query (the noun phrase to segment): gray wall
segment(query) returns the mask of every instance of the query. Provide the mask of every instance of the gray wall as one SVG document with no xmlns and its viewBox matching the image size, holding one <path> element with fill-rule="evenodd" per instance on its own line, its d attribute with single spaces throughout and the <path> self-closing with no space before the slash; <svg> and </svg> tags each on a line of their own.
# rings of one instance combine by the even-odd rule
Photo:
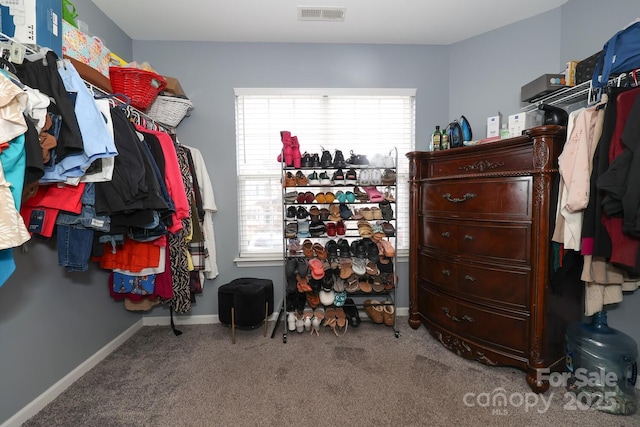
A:
<svg viewBox="0 0 640 427">
<path fill-rule="evenodd" d="M 14 251 L 17 266 L 16 271 L 0 289 L 0 424 L 9 418 L 141 318 L 139 314 L 127 312 L 120 303 L 116 303 L 109 297 L 106 272 L 92 267 L 89 272 L 67 274 L 58 265 L 54 242 L 34 237 L 27 245 L 29 253 L 24 253 L 19 249 Z M 99 28 L 100 34 L 108 34 L 102 39 L 115 51 L 131 56 L 132 44 L 130 39 L 88 0 L 74 0 L 82 19 L 90 25 L 90 29 Z"/>
<path fill-rule="evenodd" d="M 193 308 L 193 314 L 208 314 L 217 312 L 216 286 L 238 277 L 261 277 L 273 279 L 276 286 L 276 302 L 282 299 L 282 267 L 237 268 L 233 261 L 238 253 L 238 215 L 235 177 L 236 173 L 234 87 L 350 87 L 417 88 L 417 123 L 421 124 L 417 130 L 418 147 L 424 149 L 432 128 L 446 119 L 448 70 L 446 66 L 447 48 L 442 46 L 405 46 L 290 44 L 159 42 L 134 41 L 134 56 L 149 62 L 166 74 L 179 78 L 187 94 L 197 107 L 180 126 L 178 136 L 182 143 L 200 148 L 205 159 L 213 184 L 219 211 L 214 216 L 220 274 L 216 280 L 207 284 L 204 293 Z M 407 266 L 406 262 L 400 265 L 399 272 L 403 282 L 398 293 L 399 306 L 408 307 Z M 408 209 L 408 201 L 401 201 L 399 209 Z M 345 154 L 355 147 L 342 147 Z M 318 151 L 320 147 L 308 147 L 308 151 Z M 302 152 L 306 150 L 304 141 L 300 141 Z M 161 308 L 149 316 L 163 312 Z M 432 58 L 445 58 L 435 62 Z"/>
<path fill-rule="evenodd" d="M 279 267 L 236 268 L 233 260 L 237 254 L 237 207 L 235 171 L 234 87 L 417 87 L 417 149 L 424 149 L 432 129 L 464 114 L 471 121 L 476 137 L 485 133 L 486 118 L 500 110 L 506 115 L 519 111 L 519 87 L 541 74 L 560 71 L 567 59 L 582 59 L 599 50 L 609 37 L 640 14 L 638 0 L 619 0 L 605 4 L 595 0 L 572 0 L 561 8 L 451 46 L 329 45 L 319 44 L 267 44 L 132 42 L 88 0 L 74 0 L 81 18 L 115 52 L 124 58 L 150 62 L 164 74 L 178 77 L 197 108 L 180 126 L 179 137 L 183 143 L 201 148 L 214 184 L 219 211 L 215 219 L 220 276 L 206 283 L 204 292 L 193 307 L 193 314 L 209 315 L 217 312 L 217 286 L 237 277 L 252 276 L 271 278 L 280 285 L 282 274 Z M 108 296 L 106 273 L 95 268 L 86 273 L 67 274 L 58 267 L 54 243 L 34 239 L 27 254 L 16 251 L 17 271 L 0 290 L 0 423 L 6 420 L 139 319 L 139 315 L 127 312 Z M 609 311 L 610 324 L 640 340 L 640 335 L 631 327 L 638 322 L 640 297 L 637 292 Z M 398 306 L 408 306 L 406 262 L 399 265 L 401 281 Z M 164 308 L 156 308 L 152 315 L 168 315 Z M 282 297 L 277 285 L 277 300 Z"/>
</svg>

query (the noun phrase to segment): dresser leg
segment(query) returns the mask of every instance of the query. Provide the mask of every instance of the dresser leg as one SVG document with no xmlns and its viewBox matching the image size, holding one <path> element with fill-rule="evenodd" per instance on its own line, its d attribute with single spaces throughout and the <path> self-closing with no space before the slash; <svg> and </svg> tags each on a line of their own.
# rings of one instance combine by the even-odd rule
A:
<svg viewBox="0 0 640 427">
<path fill-rule="evenodd" d="M 549 389 L 550 385 L 547 380 L 538 379 L 538 371 L 534 368 L 529 366 L 527 370 L 526 380 L 531 389 L 536 393 L 544 393 Z"/>
<path fill-rule="evenodd" d="M 409 326 L 413 329 L 418 329 L 422 322 L 421 322 L 419 314 L 415 313 L 410 313 L 409 319 L 408 322 Z"/>
</svg>

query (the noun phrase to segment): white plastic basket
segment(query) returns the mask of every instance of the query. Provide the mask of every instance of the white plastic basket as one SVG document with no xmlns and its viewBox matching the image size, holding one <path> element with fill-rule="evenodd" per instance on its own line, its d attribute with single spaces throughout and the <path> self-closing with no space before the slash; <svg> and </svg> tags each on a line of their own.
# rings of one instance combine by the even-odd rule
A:
<svg viewBox="0 0 640 427">
<path fill-rule="evenodd" d="M 194 107 L 193 103 L 188 99 L 178 97 L 159 95 L 154 101 L 146 112 L 151 118 L 160 123 L 173 127 L 177 127 L 184 117 L 186 117 Z"/>
</svg>

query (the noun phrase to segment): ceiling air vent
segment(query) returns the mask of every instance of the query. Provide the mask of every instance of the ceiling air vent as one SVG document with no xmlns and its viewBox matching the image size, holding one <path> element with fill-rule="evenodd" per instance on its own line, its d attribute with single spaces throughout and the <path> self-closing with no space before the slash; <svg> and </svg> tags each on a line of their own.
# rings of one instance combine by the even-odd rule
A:
<svg viewBox="0 0 640 427">
<path fill-rule="evenodd" d="M 334 7 L 298 7 L 298 20 L 305 21 L 329 21 L 340 22 L 345 20 L 346 8 Z"/>
</svg>

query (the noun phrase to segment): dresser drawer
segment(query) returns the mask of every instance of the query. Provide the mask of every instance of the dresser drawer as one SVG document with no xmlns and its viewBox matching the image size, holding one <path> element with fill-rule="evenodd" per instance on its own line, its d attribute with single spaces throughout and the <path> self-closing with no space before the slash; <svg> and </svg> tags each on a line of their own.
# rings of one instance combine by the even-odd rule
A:
<svg viewBox="0 0 640 427">
<path fill-rule="evenodd" d="M 472 264 L 468 262 L 463 262 L 453 259 L 447 260 L 426 254 L 421 254 L 419 258 L 419 277 L 435 287 L 460 298 L 473 302 L 479 302 L 494 306 L 520 310 L 524 312 L 529 312 L 529 285 L 531 278 L 530 269 L 518 269 L 487 264 Z"/>
<path fill-rule="evenodd" d="M 464 217 L 476 218 L 522 220 L 530 219 L 532 214 L 531 209 L 532 177 L 518 177 L 516 178 L 501 178 L 466 181 L 455 180 L 427 182 L 421 188 L 421 214 L 431 216 Z"/>
<path fill-rule="evenodd" d="M 420 254 L 419 259 L 418 274 L 420 278 L 436 285 L 442 288 L 454 290 L 457 289 L 458 275 L 458 269 L 460 266 L 450 261 L 442 260 L 432 256 Z"/>
<path fill-rule="evenodd" d="M 450 252 L 454 254 L 476 255 L 504 261 L 510 260 L 526 263 L 530 262 L 530 224 L 526 223 L 521 224 L 513 223 L 483 222 L 456 221 L 452 220 L 448 222 L 423 218 L 423 224 L 420 230 L 419 244 L 423 247 Z"/>
<path fill-rule="evenodd" d="M 500 347 L 516 355 L 521 355 L 526 352 L 528 339 L 527 318 L 508 314 L 479 305 L 468 303 L 439 292 L 421 283 L 418 290 L 420 312 L 429 320 L 454 333 L 465 336 L 474 341 L 479 341 Z"/>
<path fill-rule="evenodd" d="M 438 178 L 459 175 L 469 175 L 483 173 L 502 173 L 512 171 L 532 170 L 533 166 L 533 146 L 529 144 L 525 145 L 510 145 L 504 148 L 498 148 L 502 144 L 498 142 L 488 146 L 473 147 L 449 152 L 444 156 L 434 156 L 429 161 L 427 174 L 428 178 Z"/>
</svg>

